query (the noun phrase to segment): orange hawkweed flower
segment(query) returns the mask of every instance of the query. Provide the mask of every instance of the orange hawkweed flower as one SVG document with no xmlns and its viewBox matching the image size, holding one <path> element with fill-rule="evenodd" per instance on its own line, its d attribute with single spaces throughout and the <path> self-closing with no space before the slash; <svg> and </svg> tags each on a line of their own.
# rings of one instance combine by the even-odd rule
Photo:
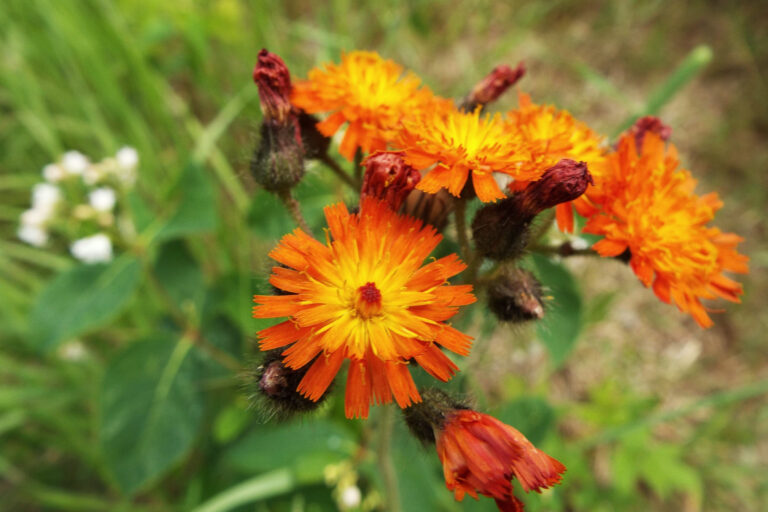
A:
<svg viewBox="0 0 768 512">
<path fill-rule="evenodd" d="M 641 152 L 637 151 L 634 134 L 630 133 L 620 139 L 617 151 L 610 155 L 601 167 L 596 167 L 595 186 L 587 191 L 589 201 L 579 205 L 579 212 L 590 218 L 582 231 L 605 236 L 592 247 L 603 256 L 614 257 L 628 250 L 631 255 L 630 266 L 643 284 L 652 287 L 658 298 L 667 303 L 674 302 L 681 311 L 691 314 L 700 326 L 706 328 L 713 324 L 700 300 L 720 297 L 733 302 L 740 302 L 741 285 L 725 276 L 724 271 L 746 273 L 748 258 L 738 253 L 736 247 L 742 238 L 707 225 L 722 204 L 714 192 L 700 197 L 692 193 L 696 183 L 687 170 L 680 170 L 676 149 L 671 144 L 665 152 L 665 143 L 656 133 L 646 132 L 643 138 Z"/>
<path fill-rule="evenodd" d="M 499 115 L 481 117 L 479 108 L 470 114 L 453 108 L 437 108 L 404 119 L 404 125 L 395 144 L 404 149 L 406 162 L 419 169 L 424 169 L 436 164 L 420 181 L 416 188 L 428 193 L 435 193 L 444 187 L 454 196 L 459 196 L 471 173 L 473 189 L 482 202 L 492 202 L 505 197 L 493 176 L 494 172 L 506 174 L 516 179 L 533 180 L 539 175 L 520 170 L 520 163 L 530 158 L 518 135 L 507 130 Z"/>
<path fill-rule="evenodd" d="M 344 123 L 350 122 L 340 146 L 340 153 L 351 161 L 359 147 L 365 153 L 386 149 L 387 144 L 405 113 L 412 113 L 435 99 L 432 92 L 425 87 L 420 87 L 420 79 L 412 73 L 403 73 L 403 68 L 391 60 L 384 60 L 375 52 L 355 51 L 342 56 L 341 64 L 328 63 L 322 68 L 316 68 L 310 71 L 308 80 L 294 83 L 292 97 L 293 104 L 309 113 L 330 112 L 330 116 L 316 126 L 320 132 L 330 138 Z"/>
<path fill-rule="evenodd" d="M 604 159 L 605 153 L 603 138 L 565 110 L 558 110 L 553 106 L 534 104 L 528 94 L 519 93 L 519 108 L 508 112 L 507 126 L 510 130 L 519 134 L 530 152 L 530 159 L 522 163 L 521 174 L 532 174 L 538 176 L 564 158 L 586 162 L 591 172 L 593 165 Z M 556 206 L 557 224 L 563 232 L 573 232 L 574 220 L 571 202 Z M 516 188 L 524 185 L 516 183 Z"/>
<path fill-rule="evenodd" d="M 455 314 L 460 306 L 475 302 L 471 285 L 447 285 L 447 279 L 467 267 L 453 254 L 421 266 L 425 259 L 442 239 L 435 229 L 407 216 L 398 216 L 385 203 L 370 197 L 362 200 L 360 214 L 350 214 L 342 203 L 325 208 L 328 230 L 325 245 L 298 229 L 283 238 L 269 256 L 286 267 L 274 267 L 269 283 L 289 294 L 277 296 L 255 296 L 254 318 L 290 317 L 286 321 L 258 332 L 261 351 L 289 346 L 283 353 L 285 366 L 296 369 L 312 364 L 297 388 L 302 395 L 316 401 L 322 396 L 346 359 L 350 360 L 345 399 L 347 417 L 367 417 L 370 402 L 389 403 L 393 398 L 403 408 L 421 400 L 408 369 L 409 360 L 413 360 L 435 378 L 446 382 L 458 369 L 441 350 L 440 346 L 461 355 L 468 355 L 472 339 L 444 322 Z"/>
<path fill-rule="evenodd" d="M 447 488 L 454 492 L 455 500 L 462 501 L 466 493 L 477 499 L 479 494 L 494 498 L 500 511 L 523 511 L 523 503 L 514 496 L 511 479 L 516 477 L 526 492 L 532 490 L 539 492 L 560 482 L 566 468 L 560 462 L 534 447 L 518 430 L 488 415 L 466 409 L 458 409 L 447 413 L 441 429 L 435 429 L 437 454 L 442 463 Z"/>
</svg>

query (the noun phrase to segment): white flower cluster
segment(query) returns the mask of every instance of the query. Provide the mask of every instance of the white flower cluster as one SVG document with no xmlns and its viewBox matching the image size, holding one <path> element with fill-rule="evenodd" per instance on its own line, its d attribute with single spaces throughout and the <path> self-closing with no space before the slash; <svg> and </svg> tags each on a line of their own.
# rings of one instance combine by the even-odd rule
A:
<svg viewBox="0 0 768 512">
<path fill-rule="evenodd" d="M 123 147 L 113 156 L 94 163 L 79 151 L 70 151 L 64 154 L 58 162 L 46 165 L 42 172 L 45 182 L 35 185 L 32 192 L 31 208 L 21 214 L 18 236 L 22 241 L 37 247 L 46 246 L 51 232 L 57 224 L 67 226 L 70 235 L 69 240 L 76 238 L 70 245 L 70 252 L 75 258 L 86 263 L 104 262 L 113 259 L 112 240 L 108 233 L 102 232 L 83 237 L 73 232 L 71 220 L 78 221 L 77 226 L 91 224 L 91 229 L 108 231 L 115 223 L 114 211 L 118 200 L 116 189 L 131 187 L 136 179 L 139 157 L 135 148 Z"/>
</svg>

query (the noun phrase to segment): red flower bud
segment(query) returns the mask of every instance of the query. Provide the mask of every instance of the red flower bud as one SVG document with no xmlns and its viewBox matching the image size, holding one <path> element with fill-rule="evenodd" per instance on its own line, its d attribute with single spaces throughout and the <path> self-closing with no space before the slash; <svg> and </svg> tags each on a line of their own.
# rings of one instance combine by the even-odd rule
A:
<svg viewBox="0 0 768 512">
<path fill-rule="evenodd" d="M 462 105 L 463 110 L 472 111 L 479 106 L 483 106 L 496 100 L 509 88 L 522 78 L 526 71 L 524 64 L 521 62 L 514 69 L 506 65 L 502 65 L 498 66 L 489 74 L 476 84 L 470 93 L 465 99 Z"/>
<path fill-rule="evenodd" d="M 385 200 L 394 211 L 398 211 L 403 202 L 421 179 L 421 175 L 417 170 L 406 163 L 403 158 L 404 152 L 376 152 L 367 158 L 362 164 L 366 167 L 361 194 L 361 199 L 370 196 Z"/>
<path fill-rule="evenodd" d="M 636 150 L 640 153 L 642 149 L 643 140 L 646 133 L 651 132 L 659 136 L 662 140 L 667 141 L 671 136 L 672 128 L 663 123 L 658 117 L 652 116 L 644 116 L 636 121 L 634 125 L 630 128 L 629 133 L 635 136 Z"/>
<path fill-rule="evenodd" d="M 274 120 L 283 123 L 292 112 L 293 108 L 289 100 L 292 86 L 289 71 L 284 62 L 279 56 L 263 49 L 259 52 L 257 63 L 253 72 L 253 80 L 257 84 L 259 91 L 260 104 L 266 120 Z"/>
<path fill-rule="evenodd" d="M 532 216 L 537 214 L 544 210 L 575 199 L 582 195 L 586 191 L 588 184 L 594 184 L 592 177 L 588 170 L 585 162 L 578 162 L 568 159 L 562 159 L 554 166 L 545 171 L 539 180 L 529 184 L 521 194 L 521 208 Z"/>
</svg>

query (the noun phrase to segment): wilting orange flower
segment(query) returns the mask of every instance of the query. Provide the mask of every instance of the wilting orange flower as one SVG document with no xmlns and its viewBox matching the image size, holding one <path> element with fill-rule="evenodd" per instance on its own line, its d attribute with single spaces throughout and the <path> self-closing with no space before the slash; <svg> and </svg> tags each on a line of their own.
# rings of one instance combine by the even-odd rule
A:
<svg viewBox="0 0 768 512">
<path fill-rule="evenodd" d="M 516 477 L 526 492 L 533 490 L 539 492 L 560 482 L 562 473 L 567 469 L 560 462 L 534 447 L 518 430 L 488 415 L 469 410 L 454 410 L 447 414 L 442 429 L 436 429 L 436 444 L 438 455 L 442 463 L 447 488 L 454 492 L 455 498 L 460 501 L 468 494 L 477 499 L 479 493 L 494 498 L 501 511 L 523 511 L 523 504 L 514 496 L 511 479 Z"/>
<path fill-rule="evenodd" d="M 286 321 L 258 332 L 261 350 L 269 350 L 290 345 L 283 353 L 285 366 L 295 369 L 312 364 L 296 389 L 308 398 L 316 401 L 322 396 L 346 359 L 350 360 L 346 389 L 346 413 L 348 417 L 367 417 L 370 402 L 387 403 L 394 399 L 402 408 L 421 400 L 408 369 L 409 360 L 414 360 L 431 375 L 443 381 L 448 381 L 458 369 L 439 347 L 467 356 L 472 339 L 444 322 L 457 312 L 458 307 L 475 302 L 471 285 L 448 285 L 446 280 L 466 267 L 455 254 L 421 265 L 442 238 L 435 229 L 407 216 L 398 216 L 384 203 L 372 198 L 362 200 L 360 214 L 351 214 L 342 203 L 324 209 L 328 225 L 327 243 L 323 244 L 298 229 L 283 238 L 269 256 L 286 267 L 274 267 L 270 283 L 288 294 L 278 296 L 255 296 L 254 318 L 290 317 Z"/>
<path fill-rule="evenodd" d="M 530 152 L 530 159 L 522 163 L 521 174 L 539 175 L 562 159 L 566 158 L 586 162 L 590 171 L 594 172 L 592 168 L 594 164 L 603 160 L 605 152 L 603 138 L 582 122 L 577 120 L 566 110 L 558 110 L 553 106 L 533 104 L 529 95 L 520 92 L 518 109 L 509 111 L 507 124 L 510 130 L 519 134 Z M 565 232 L 573 232 L 574 219 L 571 202 L 556 206 L 558 227 Z M 516 187 L 524 186 L 518 183 Z"/>
<path fill-rule="evenodd" d="M 404 119 L 404 125 L 395 144 L 405 150 L 405 160 L 411 165 L 419 169 L 424 169 L 436 164 L 416 186 L 424 192 L 435 193 L 445 187 L 453 196 L 459 196 L 471 173 L 473 187 L 479 199 L 485 203 L 506 197 L 493 177 L 494 172 L 507 174 L 516 179 L 536 179 L 533 173 L 520 170 L 520 163 L 530 158 L 518 135 L 507 130 L 499 115 L 480 117 L 480 108 L 468 114 L 455 108 L 436 108 L 422 114 Z"/>
<path fill-rule="evenodd" d="M 736 247 L 742 238 L 707 225 L 722 204 L 715 193 L 699 197 L 693 191 L 696 184 L 687 170 L 680 170 L 676 149 L 671 144 L 665 152 L 665 144 L 657 134 L 648 131 L 644 136 L 640 154 L 635 145 L 635 137 L 630 133 L 621 138 L 617 151 L 611 154 L 595 174 L 596 186 L 587 191 L 589 201 L 579 205 L 579 212 L 590 218 L 583 231 L 605 236 L 592 247 L 603 256 L 617 256 L 628 250 L 631 255 L 630 265 L 643 284 L 651 287 L 663 302 L 674 302 L 679 309 L 692 315 L 700 327 L 710 327 L 712 322 L 700 300 L 720 297 L 737 303 L 742 292 L 741 285 L 725 276 L 724 271 L 746 273 L 748 258 L 738 253 Z"/>
<path fill-rule="evenodd" d="M 429 88 L 420 87 L 420 79 L 412 73 L 403 73 L 403 68 L 391 60 L 384 60 L 375 52 L 354 51 L 343 55 L 341 64 L 328 63 L 321 68 L 312 69 L 307 80 L 294 83 L 292 101 L 298 107 L 309 113 L 330 112 L 330 116 L 316 126 L 326 136 L 332 136 L 345 122 L 350 122 L 340 147 L 340 153 L 349 160 L 353 159 L 358 147 L 366 154 L 378 150 L 384 150 L 405 113 L 411 114 L 435 99 Z"/>
</svg>

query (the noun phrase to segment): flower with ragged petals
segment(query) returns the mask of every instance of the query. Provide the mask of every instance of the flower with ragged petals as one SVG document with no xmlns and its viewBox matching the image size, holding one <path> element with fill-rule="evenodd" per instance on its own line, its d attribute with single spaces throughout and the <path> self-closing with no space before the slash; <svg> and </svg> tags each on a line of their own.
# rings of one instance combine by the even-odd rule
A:
<svg viewBox="0 0 768 512">
<path fill-rule="evenodd" d="M 461 306 L 475 302 L 470 285 L 448 285 L 448 279 L 466 268 L 455 254 L 421 265 L 442 238 L 435 229 L 409 217 L 396 215 L 385 203 L 370 197 L 362 200 L 359 214 L 350 214 L 343 204 L 326 207 L 325 215 L 329 225 L 325 245 L 298 229 L 283 238 L 269 256 L 284 266 L 274 267 L 270 283 L 288 294 L 275 296 L 255 296 L 254 316 L 258 318 L 289 317 L 284 321 L 259 332 L 260 348 L 266 350 L 287 347 L 282 353 L 286 367 L 296 369 L 311 365 L 296 389 L 310 400 L 318 400 L 330 385 L 345 359 L 350 359 L 346 388 L 346 413 L 348 417 L 367 417 L 370 402 L 387 403 L 394 399 L 402 408 L 421 400 L 408 369 L 408 363 L 413 360 L 432 376 L 446 382 L 458 369 L 440 348 L 467 355 L 472 339 L 446 323 Z"/>
<path fill-rule="evenodd" d="M 586 162 L 591 172 L 593 166 L 604 159 L 605 149 L 604 139 L 565 110 L 557 110 L 554 106 L 534 104 L 528 94 L 519 93 L 519 108 L 509 112 L 507 121 L 508 129 L 521 137 L 530 153 L 530 159 L 522 163 L 522 174 L 540 175 L 563 158 Z M 557 221 L 560 229 L 566 232 L 572 232 L 574 223 L 571 202 L 556 206 Z M 516 183 L 514 187 L 519 188 L 524 184 Z"/>
<path fill-rule="evenodd" d="M 471 183 L 478 198 L 484 202 L 491 202 L 506 197 L 494 178 L 494 173 L 509 174 L 512 178 L 526 180 L 534 179 L 539 175 L 521 169 L 521 163 L 527 161 L 530 157 L 520 137 L 506 128 L 499 115 L 481 117 L 479 108 L 469 113 L 454 108 L 446 109 L 435 109 L 404 119 L 403 128 L 399 133 L 395 145 L 405 150 L 405 161 L 419 170 L 433 166 L 416 186 L 420 191 L 435 193 L 444 188 L 458 198 L 471 176 Z"/>
<path fill-rule="evenodd" d="M 462 501 L 467 493 L 477 500 L 479 494 L 493 498 L 501 511 L 523 511 L 523 504 L 514 496 L 511 480 L 516 478 L 527 493 L 532 490 L 539 492 L 560 482 L 566 468 L 560 462 L 539 450 L 517 430 L 493 417 L 473 410 L 465 403 L 438 389 L 428 389 L 423 392 L 424 401 L 404 410 L 405 421 L 411 432 L 425 444 L 435 443 L 438 456 L 442 464 L 447 488 L 453 492 L 457 501 Z"/>
<path fill-rule="evenodd" d="M 402 67 L 393 61 L 383 59 L 376 52 L 355 51 L 342 55 L 341 64 L 327 63 L 321 68 L 314 69 L 309 73 L 308 80 L 295 82 L 291 99 L 294 105 L 309 113 L 330 112 L 329 116 L 316 126 L 322 134 L 331 137 L 344 123 L 349 123 L 338 152 L 351 161 L 359 147 L 365 154 L 385 149 L 404 115 L 410 115 L 437 100 L 429 89 L 421 86 L 420 79 L 412 73 L 404 73 Z"/>
<path fill-rule="evenodd" d="M 532 490 L 539 492 L 560 482 L 566 469 L 563 464 L 538 449 L 517 430 L 491 416 L 470 410 L 456 410 L 447 414 L 442 428 L 436 432 L 436 444 L 438 455 L 442 463 L 447 487 L 459 502 L 468 494 L 477 499 L 479 494 L 494 498 L 500 511 L 523 511 L 523 505 L 513 494 L 511 479 L 516 478 L 527 493 Z"/>
<path fill-rule="evenodd" d="M 736 246 L 744 239 L 732 233 L 724 233 L 708 224 L 722 204 L 714 192 L 700 197 L 693 192 L 696 182 L 687 170 L 680 170 L 676 149 L 671 145 L 665 149 L 665 143 L 656 133 L 649 131 L 644 134 L 641 151 L 635 145 L 635 134 L 631 132 L 622 137 L 615 152 L 611 154 L 595 174 L 595 186 L 587 191 L 588 201 L 578 205 L 579 212 L 589 218 L 583 232 L 605 236 L 592 247 L 603 256 L 612 257 L 628 253 L 630 266 L 643 284 L 652 287 L 658 298 L 667 303 L 674 302 L 680 310 L 691 314 L 699 325 L 706 328 L 713 323 L 700 299 L 722 298 L 737 303 L 742 291 L 741 285 L 725 276 L 724 272 L 746 273 L 748 258 L 738 253 Z"/>
</svg>

